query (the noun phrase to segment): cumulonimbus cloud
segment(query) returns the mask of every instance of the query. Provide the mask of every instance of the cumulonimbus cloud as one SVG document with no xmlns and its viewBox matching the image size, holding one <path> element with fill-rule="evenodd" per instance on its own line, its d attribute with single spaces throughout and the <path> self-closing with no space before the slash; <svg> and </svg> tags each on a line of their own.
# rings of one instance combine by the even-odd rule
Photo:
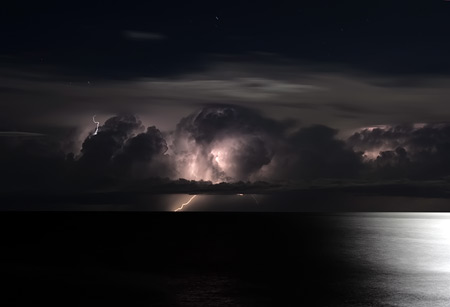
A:
<svg viewBox="0 0 450 307">
<path fill-rule="evenodd" d="M 118 115 L 110 118 L 100 125 L 97 135 L 90 134 L 84 141 L 79 155 L 64 154 L 62 143 L 48 137 L 26 137 L 12 136 L 0 138 L 2 147 L 0 167 L 5 187 L 25 186 L 29 188 L 54 187 L 76 188 L 85 185 L 89 187 L 107 186 L 108 184 L 153 178 L 184 179 L 200 181 L 222 182 L 321 179 L 326 178 L 401 178 L 425 179 L 446 177 L 450 174 L 450 124 L 421 124 L 369 127 L 357 132 L 346 140 L 338 139 L 338 131 L 327 126 L 319 125 L 296 128 L 290 123 L 274 120 L 252 109 L 230 105 L 206 106 L 182 118 L 173 133 L 163 133 L 154 126 L 145 127 L 135 115 Z"/>
<path fill-rule="evenodd" d="M 99 175 L 120 176 L 128 177 L 132 178 L 146 176 L 161 176 L 165 175 L 153 165 L 163 157 L 168 148 L 166 142 L 161 133 L 156 127 L 148 127 L 145 131 L 145 128 L 137 117 L 133 115 L 119 115 L 109 119 L 100 127 L 96 135 L 90 134 L 83 143 L 81 151 L 81 155 L 77 162 L 84 171 L 94 177 Z M 169 173 L 164 166 L 163 168 L 165 173 Z"/>
<path fill-rule="evenodd" d="M 381 175 L 385 175 L 391 177 L 400 177 L 427 178 L 450 175 L 450 124 L 446 123 L 434 124 L 421 124 L 383 126 L 365 129 L 355 133 L 348 139 L 348 143 L 356 151 L 362 152 L 366 158 L 366 162 L 377 172 Z"/>
<path fill-rule="evenodd" d="M 182 119 L 178 125 L 174 134 L 173 151 L 179 164 L 185 165 L 178 168 L 182 176 L 191 179 L 203 179 L 215 181 L 240 180 L 247 180 L 254 175 L 265 165 L 269 164 L 276 150 L 276 136 L 280 136 L 284 130 L 283 124 L 265 117 L 253 110 L 241 107 L 231 106 L 214 106 L 205 108 Z"/>
</svg>

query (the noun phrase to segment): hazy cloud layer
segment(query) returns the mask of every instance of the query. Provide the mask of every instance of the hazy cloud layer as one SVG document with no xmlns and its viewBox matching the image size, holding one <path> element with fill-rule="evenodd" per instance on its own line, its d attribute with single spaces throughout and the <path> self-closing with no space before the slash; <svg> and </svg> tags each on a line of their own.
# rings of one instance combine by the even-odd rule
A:
<svg viewBox="0 0 450 307">
<path fill-rule="evenodd" d="M 140 41 L 155 40 L 160 40 L 167 39 L 165 38 L 167 37 L 162 34 L 158 33 L 147 32 L 137 31 L 122 31 L 122 35 L 126 38 L 128 39 Z"/>
<path fill-rule="evenodd" d="M 4 131 L 16 130 L 29 131 L 33 127 L 38 129 L 43 126 L 72 126 L 84 131 L 90 125 L 93 113 L 102 122 L 112 115 L 119 113 L 137 113 L 145 125 L 155 125 L 163 131 L 174 130 L 179 119 L 200 106 L 212 104 L 233 104 L 256 109 L 278 120 L 289 118 L 297 119 L 306 125 L 321 124 L 339 129 L 341 134 L 349 135 L 359 128 L 373 125 L 424 122 L 429 123 L 446 121 L 450 116 L 447 100 L 450 94 L 448 77 L 436 75 L 387 75 L 359 72 L 340 65 L 333 66 L 307 65 L 292 61 L 268 58 L 246 62 L 240 59 L 225 59 L 218 57 L 211 59 L 205 67 L 176 74 L 169 77 L 152 77 L 123 80 L 110 80 L 61 74 L 54 68 L 47 66 L 37 67 L 34 72 L 4 71 L 1 76 L 0 102 L 2 107 L 1 121 Z"/>
</svg>

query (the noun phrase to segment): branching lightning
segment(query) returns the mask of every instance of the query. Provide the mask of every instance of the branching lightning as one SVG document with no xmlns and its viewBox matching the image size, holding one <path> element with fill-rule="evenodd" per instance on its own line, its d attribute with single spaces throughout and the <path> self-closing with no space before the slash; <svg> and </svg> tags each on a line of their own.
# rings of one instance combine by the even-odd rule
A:
<svg viewBox="0 0 450 307">
<path fill-rule="evenodd" d="M 191 202 L 197 195 L 193 195 L 186 203 L 184 203 L 178 208 L 174 210 L 176 212 L 181 210 L 186 206 L 190 204 Z"/>
<path fill-rule="evenodd" d="M 93 135 L 97 135 L 99 127 L 100 122 L 96 121 L 95 118 L 96 115 L 94 115 L 92 119 L 93 121 L 96 125 L 96 129 L 93 134 Z"/>
</svg>

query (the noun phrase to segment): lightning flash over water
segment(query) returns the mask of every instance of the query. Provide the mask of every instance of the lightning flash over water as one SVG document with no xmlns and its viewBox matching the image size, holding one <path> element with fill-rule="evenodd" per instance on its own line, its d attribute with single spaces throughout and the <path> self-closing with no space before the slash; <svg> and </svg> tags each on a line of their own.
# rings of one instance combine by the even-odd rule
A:
<svg viewBox="0 0 450 307">
<path fill-rule="evenodd" d="M 96 129 L 93 134 L 93 135 L 97 135 L 99 127 L 100 122 L 96 121 L 95 118 L 96 115 L 94 115 L 92 119 L 93 121 L 96 125 Z"/>
<path fill-rule="evenodd" d="M 250 195 L 254 200 L 256 203 L 257 204 L 259 204 L 258 200 L 253 196 L 255 195 Z"/>
<path fill-rule="evenodd" d="M 252 197 L 256 204 L 259 204 L 258 200 L 253 196 L 255 195 L 249 194 L 250 197 Z M 246 195 L 244 194 L 239 193 L 238 195 L 237 193 L 237 195 L 242 197 Z"/>
<path fill-rule="evenodd" d="M 180 211 L 186 206 L 190 204 L 189 203 L 198 195 L 194 195 L 185 203 L 184 203 L 178 208 L 174 210 L 175 212 Z"/>
</svg>

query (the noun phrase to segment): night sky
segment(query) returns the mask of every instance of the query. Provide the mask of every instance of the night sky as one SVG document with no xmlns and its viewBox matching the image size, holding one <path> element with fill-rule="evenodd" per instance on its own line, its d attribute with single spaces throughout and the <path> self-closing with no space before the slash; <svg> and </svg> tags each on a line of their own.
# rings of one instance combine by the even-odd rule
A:
<svg viewBox="0 0 450 307">
<path fill-rule="evenodd" d="M 0 233 L 0 306 L 331 306 L 340 307 L 381 306 L 450 306 L 450 0 L 192 1 L 3 1 L 0 7 Z"/>
<path fill-rule="evenodd" d="M 75 195 L 100 188 L 112 191 L 190 192 L 194 191 L 234 193 L 249 189 L 257 193 L 271 193 L 276 183 L 277 189 L 320 186 L 382 185 L 375 193 L 385 193 L 385 185 L 402 183 L 401 187 L 389 188 L 389 193 L 414 194 L 409 185 L 434 188 L 421 193 L 446 196 L 450 174 L 450 110 L 448 103 L 450 95 L 450 39 L 450 1 L 410 1 L 210 2 L 180 3 L 172 1 L 144 2 L 97 1 L 89 3 L 4 3 L 0 15 L 0 128 L 2 183 L 5 193 L 69 193 Z M 211 185 L 226 182 L 228 188 Z M 100 123 L 98 133 L 93 118 Z"/>
</svg>

